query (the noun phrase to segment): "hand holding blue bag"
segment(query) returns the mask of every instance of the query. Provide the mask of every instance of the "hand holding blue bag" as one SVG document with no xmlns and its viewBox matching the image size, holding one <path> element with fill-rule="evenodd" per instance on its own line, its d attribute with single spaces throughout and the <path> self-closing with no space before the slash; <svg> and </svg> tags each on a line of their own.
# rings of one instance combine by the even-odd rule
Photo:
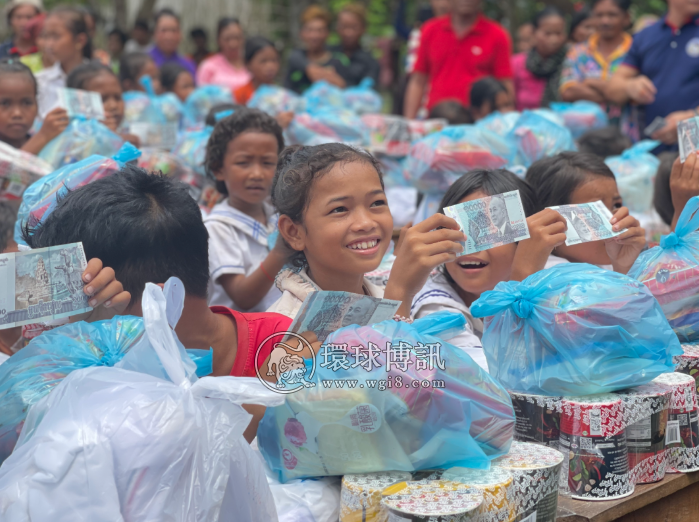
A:
<svg viewBox="0 0 699 522">
<path fill-rule="evenodd" d="M 682 343 L 699 341 L 699 196 L 694 196 L 686 205 L 681 214 L 674 232 L 662 237 L 660 246 L 645 251 L 639 256 L 629 272 L 629 276 L 643 283 L 656 298 L 678 338 Z"/>
<path fill-rule="evenodd" d="M 661 161 L 650 152 L 661 144 L 657 140 L 643 140 L 626 150 L 619 156 L 608 157 L 605 161 L 615 175 L 619 191 L 625 205 L 633 212 L 643 213 L 651 210 L 654 191 L 654 180 Z"/>
<path fill-rule="evenodd" d="M 483 345 L 491 375 L 509 390 L 550 396 L 585 395 L 610 392 L 647 383 L 662 373 L 674 372 L 673 356 L 683 353 L 678 341 L 657 301 L 643 284 L 627 276 L 586 264 L 564 263 L 536 273 L 521 282 L 501 282 L 491 291 L 483 293 L 470 309 L 474 317 L 487 317 Z"/>
<path fill-rule="evenodd" d="M 258 430 L 259 447 L 272 471 L 278 473 L 282 482 L 297 478 L 393 470 L 411 471 L 454 466 L 466 466 L 487 469 L 492 459 L 507 453 L 513 436 L 514 414 L 509 394 L 462 350 L 442 341 L 464 328 L 465 319 L 462 314 L 439 312 L 417 320 L 412 325 L 402 322 L 388 321 L 368 326 L 349 326 L 332 333 L 323 345 L 334 354 L 345 350 L 348 364 L 337 364 L 323 347 L 315 360 L 306 360 L 306 387 L 287 395 L 283 405 L 267 410 Z M 365 363 L 351 367 L 355 359 Z M 332 384 L 340 381 L 348 384 L 341 386 Z M 372 349 L 373 355 L 364 357 Z"/>
<path fill-rule="evenodd" d="M 60 167 L 78 162 L 93 155 L 110 156 L 114 155 L 125 143 L 123 139 L 97 120 L 76 116 L 70 122 L 66 129 L 43 148 L 38 157 L 47 162 L 56 169 Z"/>
</svg>

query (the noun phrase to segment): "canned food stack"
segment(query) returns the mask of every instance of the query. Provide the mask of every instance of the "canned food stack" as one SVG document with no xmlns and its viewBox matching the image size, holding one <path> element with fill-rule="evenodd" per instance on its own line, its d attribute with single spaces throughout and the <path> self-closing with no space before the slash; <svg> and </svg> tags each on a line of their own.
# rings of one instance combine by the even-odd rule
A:
<svg viewBox="0 0 699 522">
<path fill-rule="evenodd" d="M 559 405 L 560 397 L 552 397 L 509 391 L 516 417 L 514 441 L 538 443 L 556 448 L 558 447 L 560 435 L 560 418 Z"/>
<path fill-rule="evenodd" d="M 386 522 L 388 513 L 381 509 L 382 490 L 393 484 L 410 480 L 412 475 L 408 472 L 390 471 L 374 473 L 345 475 L 342 480 L 340 515 L 340 522 Z"/>
<path fill-rule="evenodd" d="M 476 469 L 455 467 L 445 471 L 442 475 L 442 480 L 456 482 L 480 490 L 483 494 L 483 502 L 481 508 L 484 520 L 503 521 L 515 521 L 515 515 L 513 477 L 507 469 L 493 467 L 489 470 Z"/>
<path fill-rule="evenodd" d="M 674 358 L 674 362 L 676 363 L 676 372 L 686 374 L 692 376 L 697 382 L 697 392 L 699 392 L 699 345 L 689 344 L 683 344 L 682 347 L 684 354 Z"/>
<path fill-rule="evenodd" d="M 428 481 L 417 483 L 405 482 L 392 486 L 385 491 L 381 503 L 388 513 L 388 522 L 481 522 L 481 508 L 483 501 L 483 495 L 479 489 L 471 488 L 459 483 L 444 481 Z"/>
</svg>

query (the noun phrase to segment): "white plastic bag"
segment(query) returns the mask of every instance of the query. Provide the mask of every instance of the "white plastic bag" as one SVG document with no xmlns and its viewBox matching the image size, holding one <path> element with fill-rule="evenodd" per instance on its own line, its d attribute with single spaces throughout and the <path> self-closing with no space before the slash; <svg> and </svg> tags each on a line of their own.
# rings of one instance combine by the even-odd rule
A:
<svg viewBox="0 0 699 522">
<path fill-rule="evenodd" d="M 239 404 L 279 405 L 284 397 L 268 390 L 255 378 L 209 377 L 191 382 L 178 351 L 179 344 L 171 327 L 180 317 L 184 297 L 179 280 L 168 286 L 169 307 L 163 293 L 157 285 L 148 284 L 143 299 L 144 322 L 149 343 L 144 343 L 141 355 L 134 353 L 127 364 L 132 369 L 100 367 L 74 371 L 31 409 L 14 452 L 0 468 L 0 519 L 4 522 L 114 522 L 237 521 L 264 522 L 277 520 L 274 502 L 261 463 L 242 435 L 251 417 Z M 163 374 L 160 378 L 149 374 L 152 367 Z"/>
</svg>

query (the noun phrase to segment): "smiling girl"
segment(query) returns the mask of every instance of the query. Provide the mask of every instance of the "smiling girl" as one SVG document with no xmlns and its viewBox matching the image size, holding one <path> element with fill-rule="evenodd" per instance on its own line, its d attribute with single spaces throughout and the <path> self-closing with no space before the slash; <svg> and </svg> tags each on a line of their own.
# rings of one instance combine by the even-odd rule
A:
<svg viewBox="0 0 699 522">
<path fill-rule="evenodd" d="M 333 143 L 309 147 L 299 146 L 287 148 L 282 154 L 272 188 L 273 201 L 280 214 L 279 231 L 285 242 L 295 253 L 291 260 L 293 267 L 284 269 L 276 278 L 277 287 L 283 292 L 282 297 L 268 310 L 295 317 L 308 293 L 319 290 L 348 292 L 403 301 L 397 315 L 409 317 L 411 300 L 425 282 L 431 270 L 443 263 L 455 259 L 457 251 L 461 253 L 464 236 L 455 220 L 440 214 L 436 215 L 405 231 L 396 249 L 396 258 L 385 291 L 369 282 L 365 277 L 366 273 L 376 270 L 389 246 L 393 229 L 393 220 L 386 201 L 380 167 L 375 158 L 366 152 L 343 144 Z"/>
</svg>

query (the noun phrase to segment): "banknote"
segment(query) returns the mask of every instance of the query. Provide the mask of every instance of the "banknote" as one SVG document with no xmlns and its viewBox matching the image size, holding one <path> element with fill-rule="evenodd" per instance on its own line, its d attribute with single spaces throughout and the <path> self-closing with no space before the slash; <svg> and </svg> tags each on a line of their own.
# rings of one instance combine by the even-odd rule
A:
<svg viewBox="0 0 699 522">
<path fill-rule="evenodd" d="M 346 292 L 330 291 L 316 291 L 308 295 L 290 328 L 290 332 L 299 333 L 310 331 L 314 332 L 320 342 L 324 342 L 328 335 L 342 327 L 350 325 L 366 326 L 390 319 L 394 316 L 400 305 L 400 301 L 383 299 Z"/>
<path fill-rule="evenodd" d="M 566 242 L 566 246 L 582 243 L 607 239 L 623 233 L 626 229 L 616 232 L 612 231 L 612 225 L 610 221 L 612 214 L 601 200 L 592 203 L 576 204 L 548 207 L 559 212 L 567 220 Z"/>
<path fill-rule="evenodd" d="M 69 117 L 78 116 L 82 116 L 86 118 L 93 118 L 99 120 L 104 120 L 105 116 L 103 103 L 101 95 L 95 92 L 69 88 L 62 88 L 57 91 L 58 97 L 58 106 L 65 108 L 68 113 Z"/>
<path fill-rule="evenodd" d="M 444 209 L 446 215 L 455 219 L 460 225 L 467 238 L 462 255 L 478 252 L 529 238 L 530 236 L 519 192 L 518 190 L 461 203 Z"/>
<path fill-rule="evenodd" d="M 661 117 L 662 116 L 657 116 L 644 130 L 644 134 L 649 137 L 656 132 L 665 126 L 667 122 L 666 122 L 665 118 Z"/>
<path fill-rule="evenodd" d="M 129 125 L 129 132 L 139 137 L 142 146 L 151 147 L 170 151 L 175 146 L 177 138 L 177 123 L 166 123 L 162 124 L 146 122 L 134 122 Z"/>
<path fill-rule="evenodd" d="M 678 139 L 680 155 L 680 159 L 683 164 L 690 153 L 695 152 L 699 149 L 699 117 L 696 116 L 689 119 L 681 121 L 678 125 Z"/>
<path fill-rule="evenodd" d="M 83 290 L 82 274 L 86 268 L 87 263 L 82 243 L 74 243 L 23 252 L 0 254 L 0 329 L 51 320 L 78 314 L 92 310 L 88 305 L 88 297 Z"/>
<path fill-rule="evenodd" d="M 0 200 L 17 200 L 21 198 L 23 193 L 28 186 L 47 174 L 53 171 L 53 168 L 47 163 L 34 155 L 15 148 L 0 141 Z"/>
</svg>

